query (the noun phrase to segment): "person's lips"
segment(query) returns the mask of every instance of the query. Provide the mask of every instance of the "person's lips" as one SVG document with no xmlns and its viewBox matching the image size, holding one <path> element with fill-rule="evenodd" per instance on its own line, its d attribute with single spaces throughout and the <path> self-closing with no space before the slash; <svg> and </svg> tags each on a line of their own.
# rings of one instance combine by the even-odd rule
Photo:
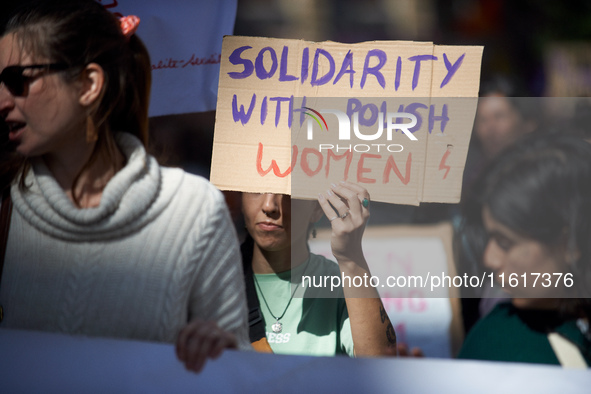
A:
<svg viewBox="0 0 591 394">
<path fill-rule="evenodd" d="M 10 141 L 14 141 L 18 139 L 22 131 L 26 125 L 26 123 L 13 121 L 6 121 L 6 125 L 9 133 L 9 139 Z"/>
<path fill-rule="evenodd" d="M 283 227 L 276 223 L 270 222 L 258 222 L 257 225 L 258 228 L 265 231 L 274 231 L 282 229 Z"/>
</svg>

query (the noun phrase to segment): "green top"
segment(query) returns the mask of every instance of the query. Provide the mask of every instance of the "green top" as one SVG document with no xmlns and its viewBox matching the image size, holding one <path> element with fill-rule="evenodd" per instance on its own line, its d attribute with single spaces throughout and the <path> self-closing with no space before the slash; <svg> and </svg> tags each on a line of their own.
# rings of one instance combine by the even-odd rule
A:
<svg viewBox="0 0 591 394">
<path fill-rule="evenodd" d="M 469 333 L 458 355 L 459 359 L 469 359 L 547 364 L 560 364 L 547 338 L 548 333 L 555 332 L 577 345 L 588 365 L 591 365 L 591 342 L 586 338 L 578 327 L 575 320 L 563 320 L 556 311 L 530 310 L 524 310 L 516 308 L 510 303 L 503 303 L 497 305 L 492 312 L 477 323 Z"/>
<path fill-rule="evenodd" d="M 327 287 L 310 287 L 306 281 L 307 288 L 303 287 L 301 281 L 302 276 L 315 276 L 317 286 L 320 278 L 326 276 L 340 276 L 340 270 L 337 264 L 320 256 L 311 254 L 309 261 L 291 270 L 277 274 L 254 274 L 259 286 L 255 286 L 260 303 L 260 308 L 265 321 L 267 339 L 273 351 L 279 354 L 330 356 L 338 354 L 347 354 L 353 357 L 353 343 L 347 308 L 341 287 L 330 293 L 330 279 Z M 281 333 L 273 333 L 272 326 L 277 322 L 273 316 L 279 317 L 285 312 L 284 316 L 280 320 L 283 326 Z M 291 302 L 287 308 L 291 296 L 298 283 L 300 284 Z"/>
</svg>

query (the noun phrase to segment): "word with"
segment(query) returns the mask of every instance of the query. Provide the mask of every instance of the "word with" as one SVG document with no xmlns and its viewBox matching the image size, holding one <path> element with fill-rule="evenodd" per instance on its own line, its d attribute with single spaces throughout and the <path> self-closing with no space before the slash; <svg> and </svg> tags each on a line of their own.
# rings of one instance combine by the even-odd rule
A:
<svg viewBox="0 0 591 394">
<path fill-rule="evenodd" d="M 353 53 L 350 49 L 340 61 L 340 71 L 336 73 L 336 61 L 334 56 L 327 50 L 320 48 L 315 49 L 314 60 L 310 64 L 310 48 L 303 48 L 301 55 L 301 63 L 290 68 L 292 69 L 300 67 L 299 76 L 288 74 L 289 47 L 284 45 L 279 59 L 276 50 L 272 47 L 265 47 L 261 49 L 253 60 L 252 46 L 242 46 L 237 48 L 228 56 L 230 64 L 244 68 L 240 72 L 234 71 L 227 73 L 233 79 L 244 79 L 254 75 L 260 80 L 270 79 L 276 76 L 279 82 L 291 82 L 299 80 L 302 85 L 308 80 L 311 65 L 311 73 L 309 82 L 311 86 L 320 86 L 331 83 L 335 86 L 344 76 L 349 75 L 349 87 L 353 88 L 356 71 L 353 65 Z M 363 90 L 370 75 L 374 78 L 382 89 L 386 89 L 386 79 L 381 70 L 388 62 L 388 54 L 380 49 L 371 49 L 366 52 L 359 87 Z M 410 56 L 404 60 L 401 56 L 395 56 L 396 62 L 393 90 L 398 91 L 400 87 L 403 64 L 409 62 L 414 66 L 412 84 L 413 92 L 419 84 L 421 71 L 421 62 L 426 61 L 439 61 L 438 57 L 428 54 Z M 442 88 L 449 83 L 461 66 L 465 57 L 465 53 L 452 63 L 444 52 L 443 59 L 447 72 L 440 84 L 439 88 Z M 325 70 L 324 75 L 320 75 L 321 70 Z"/>
</svg>

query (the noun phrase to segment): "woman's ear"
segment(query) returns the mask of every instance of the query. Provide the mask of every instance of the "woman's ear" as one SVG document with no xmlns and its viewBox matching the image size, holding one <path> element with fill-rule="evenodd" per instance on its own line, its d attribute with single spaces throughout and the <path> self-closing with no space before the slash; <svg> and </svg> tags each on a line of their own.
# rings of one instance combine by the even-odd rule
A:
<svg viewBox="0 0 591 394">
<path fill-rule="evenodd" d="M 80 77 L 81 87 L 79 102 L 82 106 L 87 107 L 91 106 L 96 103 L 102 94 L 104 85 L 104 71 L 100 65 L 96 63 L 89 63 L 82 72 Z"/>
</svg>

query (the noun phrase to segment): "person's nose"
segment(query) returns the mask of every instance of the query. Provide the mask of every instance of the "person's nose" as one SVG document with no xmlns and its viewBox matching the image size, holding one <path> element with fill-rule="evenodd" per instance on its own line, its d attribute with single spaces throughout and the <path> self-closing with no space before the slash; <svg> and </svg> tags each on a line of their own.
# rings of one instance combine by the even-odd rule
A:
<svg viewBox="0 0 591 394">
<path fill-rule="evenodd" d="M 0 82 L 0 118 L 5 118 L 13 107 L 14 109 L 14 98 L 3 82 Z"/>
<path fill-rule="evenodd" d="M 268 216 L 271 216 L 279 212 L 279 208 L 281 203 L 280 198 L 281 200 L 281 195 L 274 194 L 270 193 L 266 193 L 264 197 L 262 208 L 263 212 Z"/>
</svg>

